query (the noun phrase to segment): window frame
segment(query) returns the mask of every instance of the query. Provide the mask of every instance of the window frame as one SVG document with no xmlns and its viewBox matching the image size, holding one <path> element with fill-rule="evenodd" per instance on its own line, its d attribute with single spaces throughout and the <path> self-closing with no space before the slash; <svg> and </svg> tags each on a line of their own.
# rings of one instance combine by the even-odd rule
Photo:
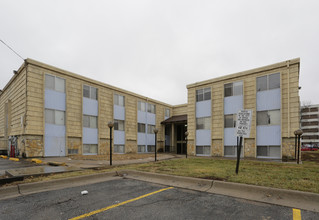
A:
<svg viewBox="0 0 319 220">
<path fill-rule="evenodd" d="M 211 146 L 209 145 L 196 145 L 195 152 L 197 157 L 198 156 L 210 156 L 211 154 Z M 202 147 L 203 149 L 203 154 L 199 154 L 197 149 L 199 148 L 197 147 Z M 204 148 L 209 148 L 209 154 L 204 154 L 204 150 L 205 152 Z"/>
<path fill-rule="evenodd" d="M 195 93 L 196 97 L 196 102 L 207 101 L 207 100 L 211 100 L 211 87 L 207 87 L 205 88 L 197 89 Z"/>
<path fill-rule="evenodd" d="M 165 117 L 168 117 L 169 119 L 170 115 L 170 109 L 166 108 L 165 111 Z"/>
<path fill-rule="evenodd" d="M 125 107 L 125 96 L 118 94 L 114 94 L 113 99 L 114 97 L 114 105 Z M 120 101 L 121 97 L 123 99 L 122 102 L 123 102 L 121 105 Z"/>
<path fill-rule="evenodd" d="M 146 105 L 147 103 L 142 101 L 138 101 L 138 111 L 145 112 L 147 112 L 147 108 Z M 141 107 L 144 106 L 143 108 Z"/>
<path fill-rule="evenodd" d="M 83 144 L 82 154 L 85 155 L 98 155 L 98 144 Z M 92 153 L 90 152 L 86 153 L 88 152 L 84 152 L 85 146 L 96 147 L 96 153 L 94 152 Z"/>
<path fill-rule="evenodd" d="M 82 89 L 82 95 L 85 99 L 86 98 L 94 100 L 98 100 L 98 88 L 94 87 L 89 85 L 83 84 Z M 87 95 L 90 97 L 85 96 L 84 93 L 84 88 L 87 87 L 90 89 L 88 90 L 89 94 Z M 92 97 L 92 90 L 95 90 L 95 96 L 97 97 Z"/>
<path fill-rule="evenodd" d="M 237 114 L 226 114 L 228 115 L 224 115 L 224 128 L 232 128 L 236 128 L 237 116 Z M 226 127 L 226 117 L 229 117 L 232 116 L 232 127 L 227 127 L 229 126 Z"/>
<path fill-rule="evenodd" d="M 82 127 L 96 129 L 98 129 L 98 116 L 87 115 L 83 114 L 82 121 Z M 93 127 L 92 124 L 94 122 L 91 122 L 91 119 L 94 118 L 96 119 L 96 127 Z M 84 123 L 85 117 L 89 118 L 88 119 L 88 121 L 89 125 L 87 126 L 84 125 L 87 123 Z"/>
<path fill-rule="evenodd" d="M 45 89 L 47 89 L 52 90 L 57 92 L 66 93 L 66 79 L 65 79 L 61 77 L 56 76 L 51 74 L 45 73 Z M 52 77 L 54 78 L 53 85 L 53 87 L 48 87 L 47 84 L 47 76 Z M 57 85 L 57 80 L 62 80 L 63 82 L 63 91 L 59 90 L 56 85 Z"/>
<path fill-rule="evenodd" d="M 196 130 L 211 130 L 211 117 L 202 117 L 200 118 L 196 118 Z M 203 123 L 199 124 L 200 120 L 201 122 L 203 119 Z M 198 127 L 201 125 L 204 127 L 202 128 Z M 206 128 L 207 123 L 206 125 L 207 122 L 208 124 L 208 128 Z"/>
<path fill-rule="evenodd" d="M 125 131 L 125 121 L 124 120 L 120 120 L 114 119 L 114 131 Z M 122 127 L 122 129 L 118 129 L 121 127 Z"/>
<path fill-rule="evenodd" d="M 281 110 L 279 109 L 275 109 L 273 110 L 257 111 L 256 118 L 256 125 L 259 126 L 272 126 L 281 125 Z M 275 123 L 272 123 L 271 116 L 272 115 L 268 113 L 270 112 L 279 112 L 279 121 Z M 261 124 L 260 121 L 261 113 L 267 113 L 267 115 L 268 119 L 265 119 L 269 122 L 266 124 Z"/>
<path fill-rule="evenodd" d="M 279 73 L 274 73 L 270 74 L 257 77 L 256 78 L 256 91 L 259 92 L 263 91 L 267 91 L 275 89 L 282 88 L 280 87 L 281 85 L 281 74 Z M 279 77 L 279 87 L 276 87 L 270 88 L 270 79 L 272 76 L 276 76 L 277 74 Z M 257 87 L 259 87 L 258 83 L 258 79 L 264 78 L 265 76 L 266 78 L 266 88 L 264 89 L 260 89 Z"/>
<path fill-rule="evenodd" d="M 154 134 L 155 125 L 147 124 L 147 134 Z"/>
<path fill-rule="evenodd" d="M 280 159 L 281 157 L 282 152 L 280 151 L 282 150 L 281 145 L 257 145 L 256 148 L 256 157 L 259 158 L 267 158 L 271 159 L 272 158 L 276 159 Z M 258 147 L 267 147 L 267 156 L 262 156 L 258 155 Z M 279 155 L 278 157 L 270 156 L 270 148 L 279 148 Z"/>
<path fill-rule="evenodd" d="M 139 133 L 146 133 L 146 124 L 144 123 L 138 123 L 137 128 L 138 126 L 137 131 Z M 141 129 L 144 131 L 140 131 L 140 128 L 143 128 L 144 126 L 144 129 Z"/>
<path fill-rule="evenodd" d="M 224 97 L 238 96 L 242 96 L 243 94 L 243 81 L 237 81 L 235 82 L 224 84 Z M 241 86 L 241 93 L 239 94 L 234 94 L 235 88 L 235 87 L 239 87 L 235 85 L 237 84 L 240 84 Z M 226 89 L 230 89 L 230 95 L 226 95 Z"/>
<path fill-rule="evenodd" d="M 114 144 L 113 148 L 113 152 L 116 154 L 125 154 L 125 145 L 121 144 Z M 123 147 L 123 152 L 119 152 L 119 148 L 122 147 Z"/>
<path fill-rule="evenodd" d="M 156 114 L 156 105 L 154 104 L 147 103 L 147 112 L 149 113 Z"/>
<path fill-rule="evenodd" d="M 44 113 L 44 119 L 45 123 L 50 124 L 61 126 L 65 126 L 66 124 L 66 112 L 64 111 L 53 109 L 45 108 Z M 63 124 L 57 123 L 57 117 L 56 119 L 57 115 L 56 114 L 57 112 L 62 113 L 63 113 Z M 54 123 L 48 122 L 47 117 L 47 111 L 52 111 L 53 113 L 53 119 Z"/>
</svg>

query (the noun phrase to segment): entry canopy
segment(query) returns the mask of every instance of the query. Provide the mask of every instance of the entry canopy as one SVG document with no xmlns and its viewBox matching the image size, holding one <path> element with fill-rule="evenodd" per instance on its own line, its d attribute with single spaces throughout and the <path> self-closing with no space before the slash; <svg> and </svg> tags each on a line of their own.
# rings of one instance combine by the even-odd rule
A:
<svg viewBox="0 0 319 220">
<path fill-rule="evenodd" d="M 166 125 L 166 124 L 181 123 L 187 123 L 187 116 L 186 114 L 184 115 L 179 115 L 173 116 L 161 122 L 161 124 Z"/>
</svg>

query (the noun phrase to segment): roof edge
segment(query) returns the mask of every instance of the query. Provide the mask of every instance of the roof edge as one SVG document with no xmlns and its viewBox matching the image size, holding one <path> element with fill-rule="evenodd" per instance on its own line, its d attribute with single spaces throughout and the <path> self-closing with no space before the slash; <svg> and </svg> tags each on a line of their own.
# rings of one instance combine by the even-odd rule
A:
<svg viewBox="0 0 319 220">
<path fill-rule="evenodd" d="M 224 80 L 234 78 L 239 76 L 243 76 L 252 74 L 256 73 L 273 69 L 276 69 L 282 67 L 287 66 L 287 62 L 289 62 L 289 65 L 297 64 L 300 63 L 300 58 L 295 58 L 293 59 L 284 61 L 268 65 L 252 69 L 227 75 L 215 78 L 189 84 L 185 87 L 188 89 L 199 86 L 207 84 Z"/>
</svg>

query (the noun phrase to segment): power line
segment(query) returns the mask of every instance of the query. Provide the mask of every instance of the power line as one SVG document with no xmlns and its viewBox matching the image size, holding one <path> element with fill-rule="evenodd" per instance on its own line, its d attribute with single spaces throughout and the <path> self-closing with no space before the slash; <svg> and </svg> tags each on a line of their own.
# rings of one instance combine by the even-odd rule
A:
<svg viewBox="0 0 319 220">
<path fill-rule="evenodd" d="M 0 41 L 12 51 L 24 61 L 24 58 L 20 55 L 8 45 L 2 40 L 0 38 Z"/>
</svg>

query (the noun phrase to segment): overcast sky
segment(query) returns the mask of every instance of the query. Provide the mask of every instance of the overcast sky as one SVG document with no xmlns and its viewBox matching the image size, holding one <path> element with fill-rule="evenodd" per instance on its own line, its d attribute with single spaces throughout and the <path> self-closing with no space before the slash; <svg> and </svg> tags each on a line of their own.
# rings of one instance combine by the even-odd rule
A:
<svg viewBox="0 0 319 220">
<path fill-rule="evenodd" d="M 301 101 L 309 101 L 313 104 L 319 104 L 319 67 L 319 1 L 299 0 L 301 1 L 285 0 L 246 1 L 240 0 L 227 1 L 181 0 L 157 0 L 121 0 L 115 1 L 99 0 L 37 0 L 0 0 L 0 38 L 14 49 L 24 58 L 30 58 L 118 87 L 171 104 L 182 104 L 187 102 L 187 94 L 186 85 L 192 83 L 259 67 L 299 57 L 301 58 L 300 81 L 300 91 Z M 4 87 L 17 69 L 24 61 L 16 55 L 0 42 L 0 89 Z"/>
</svg>

